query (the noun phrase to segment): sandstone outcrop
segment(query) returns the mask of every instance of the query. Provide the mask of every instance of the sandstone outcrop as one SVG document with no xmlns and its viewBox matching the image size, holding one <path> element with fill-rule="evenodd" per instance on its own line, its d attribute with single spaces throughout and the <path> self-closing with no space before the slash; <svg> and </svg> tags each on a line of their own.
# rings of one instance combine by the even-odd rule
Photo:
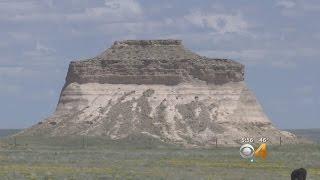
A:
<svg viewBox="0 0 320 180">
<path fill-rule="evenodd" d="M 263 111 L 255 96 L 247 87 L 244 81 L 244 65 L 231 60 L 206 58 L 185 49 L 180 40 L 127 40 L 113 43 L 113 46 L 95 58 L 70 63 L 65 85 L 62 90 L 57 108 L 53 115 L 44 121 L 22 132 L 21 135 L 37 135 L 60 136 L 79 135 L 104 136 L 114 139 L 126 138 L 132 134 L 141 133 L 167 142 L 195 146 L 213 146 L 218 138 L 218 144 L 229 145 L 239 144 L 242 137 L 252 137 L 256 140 L 260 137 L 267 137 L 270 143 L 278 143 L 280 135 L 287 142 L 295 142 L 296 138 L 293 134 L 276 129 Z"/>
<path fill-rule="evenodd" d="M 184 82 L 192 82 L 195 80 L 199 80 L 215 84 L 223 84 L 229 82 L 238 82 L 244 80 L 244 66 L 236 62 L 225 59 L 212 59 L 200 56 L 185 49 L 179 40 L 162 40 L 134 41 L 129 41 L 115 42 L 114 45 L 99 56 L 90 60 L 71 62 L 68 73 L 66 85 L 76 82 L 80 84 L 91 83 L 95 82 L 105 84 L 154 84 L 177 85 Z"/>
</svg>

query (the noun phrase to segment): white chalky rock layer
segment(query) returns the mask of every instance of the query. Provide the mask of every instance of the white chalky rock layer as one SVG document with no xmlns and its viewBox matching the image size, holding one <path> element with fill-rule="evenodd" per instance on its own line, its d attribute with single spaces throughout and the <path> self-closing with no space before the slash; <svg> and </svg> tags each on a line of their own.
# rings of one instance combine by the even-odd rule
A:
<svg viewBox="0 0 320 180">
<path fill-rule="evenodd" d="M 36 125 L 25 131 L 21 134 L 30 135 L 42 134 L 52 136 L 86 135 L 95 136 L 107 136 L 113 139 L 118 139 L 125 138 L 135 133 L 141 133 L 161 140 L 165 142 L 196 146 L 211 146 L 215 144 L 215 138 L 217 138 L 219 144 L 228 145 L 234 145 L 239 144 L 241 138 L 246 137 L 251 137 L 257 140 L 261 137 L 267 137 L 270 143 L 278 143 L 280 135 L 287 142 L 292 142 L 296 141 L 296 137 L 292 134 L 276 129 L 264 113 L 260 105 L 253 94 L 246 86 L 244 82 L 235 82 L 222 85 L 212 85 L 204 83 L 180 84 L 172 86 L 162 85 L 137 85 L 88 83 L 84 84 L 72 83 L 65 87 L 61 94 L 59 102 L 55 113 L 44 122 Z"/>
</svg>

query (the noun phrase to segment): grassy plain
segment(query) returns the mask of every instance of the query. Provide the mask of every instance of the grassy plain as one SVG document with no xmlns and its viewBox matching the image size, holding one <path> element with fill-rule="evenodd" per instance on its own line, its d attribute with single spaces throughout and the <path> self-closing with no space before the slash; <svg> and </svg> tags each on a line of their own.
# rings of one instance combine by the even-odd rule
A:
<svg viewBox="0 0 320 180">
<path fill-rule="evenodd" d="M 0 151 L 0 179 L 68 179 L 83 180 L 98 179 L 102 180 L 107 179 L 212 179 L 217 180 L 221 179 L 244 180 L 257 179 L 261 180 L 284 179 L 289 179 L 291 171 L 296 168 L 303 167 L 308 169 L 308 179 L 320 179 L 320 145 L 313 144 L 305 145 L 291 145 L 275 146 L 269 147 L 269 155 L 266 161 L 258 159 L 253 163 L 240 158 L 238 148 L 225 148 L 221 147 L 209 149 L 186 149 L 176 146 L 168 145 L 149 139 L 141 137 L 137 137 L 120 141 L 115 141 L 96 138 L 68 137 L 70 138 L 37 138 L 17 137 L 15 141 L 13 138 L 5 138 L 0 141 L 1 146 Z"/>
</svg>

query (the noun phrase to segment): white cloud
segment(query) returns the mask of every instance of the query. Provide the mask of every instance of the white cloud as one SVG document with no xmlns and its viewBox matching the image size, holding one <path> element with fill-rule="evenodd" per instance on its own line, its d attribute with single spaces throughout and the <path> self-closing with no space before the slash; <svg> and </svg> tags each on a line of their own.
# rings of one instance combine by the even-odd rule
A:
<svg viewBox="0 0 320 180">
<path fill-rule="evenodd" d="M 33 50 L 24 52 L 25 55 L 30 57 L 33 58 L 39 57 L 45 59 L 50 58 L 47 56 L 51 55 L 56 52 L 56 50 L 52 48 L 48 47 L 47 46 L 43 44 L 38 41 L 37 41 L 35 46 Z"/>
<path fill-rule="evenodd" d="M 6 21 L 10 22 L 14 21 L 17 22 L 33 22 L 46 21 L 44 22 L 53 21 L 59 21 L 63 20 L 64 14 L 60 12 L 60 13 L 52 11 L 43 1 L 37 1 L 33 0 L 27 1 L 17 1 L 11 0 L 13 1 L 8 1 L 0 2 L 0 21 Z"/>
<path fill-rule="evenodd" d="M 271 60 L 271 65 L 278 68 L 287 69 L 292 69 L 297 67 L 297 63 L 293 61 L 285 60 L 273 60 L 272 62 Z"/>
<path fill-rule="evenodd" d="M 296 3 L 290 0 L 278 0 L 276 3 L 277 6 L 289 9 L 295 7 L 296 5 Z"/>
<path fill-rule="evenodd" d="M 42 12 L 33 12 L 35 13 L 27 14 L 18 14 L 14 16 L 12 16 L 9 20 L 13 21 L 22 22 L 42 22 L 60 22 L 64 20 L 65 19 L 63 14 L 58 14 L 54 12 L 46 12 L 48 13 Z"/>
<path fill-rule="evenodd" d="M 315 103 L 315 102 L 314 98 L 310 97 L 302 97 L 301 99 L 300 97 L 300 102 L 305 105 L 311 105 Z"/>
<path fill-rule="evenodd" d="M 8 1 L 4 1 L 0 2 L 0 20 L 5 20 L 9 21 L 23 19 L 23 17 L 26 17 L 27 18 L 31 16 L 32 17 L 35 13 L 39 12 L 42 8 L 41 7 L 41 3 L 40 3 L 36 1 L 12 1 L 6 0 Z"/>
<path fill-rule="evenodd" d="M 299 1 L 301 5 L 301 9 L 305 10 L 303 11 L 312 12 L 319 12 L 320 8 L 320 4 L 319 4 L 318 0 L 313 1 L 309 0 L 310 1 Z"/>
<path fill-rule="evenodd" d="M 83 12 L 70 14 L 66 15 L 66 19 L 68 20 L 75 21 L 94 21 L 111 22 L 115 22 L 128 21 L 128 19 L 136 19 L 142 16 L 142 10 L 140 4 L 134 0 L 105 0 L 105 4 L 101 7 L 87 8 Z"/>
<path fill-rule="evenodd" d="M 200 51 L 199 54 L 204 55 L 209 57 L 218 58 L 225 58 L 230 59 L 239 60 L 243 63 L 250 65 L 252 65 L 260 63 L 264 61 L 267 54 L 267 51 L 260 49 L 255 49 L 249 50 L 213 50 Z"/>
<path fill-rule="evenodd" d="M 105 0 L 105 6 L 110 9 L 114 11 L 115 12 L 123 12 L 121 13 L 127 12 L 135 14 L 141 14 L 142 10 L 141 9 L 140 4 L 139 4 L 134 0 Z"/>
<path fill-rule="evenodd" d="M 305 14 L 315 13 L 319 13 L 320 9 L 320 5 L 318 0 L 309 0 L 305 1 L 301 0 L 297 1 L 298 0 L 292 1 L 294 0 L 280 0 L 276 2 L 276 5 L 283 8 L 282 13 L 284 16 L 293 17 L 303 17 L 307 15 Z"/>
<path fill-rule="evenodd" d="M 55 22 L 57 23 L 74 21 L 77 22 L 114 22 L 125 21 L 139 18 L 142 14 L 142 9 L 139 3 L 134 0 L 105 0 L 105 2 L 99 6 L 90 7 L 82 6 L 84 5 L 78 6 L 80 2 L 75 1 L 71 3 L 74 5 L 67 9 L 67 11 L 62 11 L 61 8 L 53 8 L 54 6 L 51 0 L 47 1 L 31 1 L 27 2 L 23 1 L 10 1 L 0 2 L 0 20 L 22 22 Z"/>
<path fill-rule="evenodd" d="M 140 22 L 127 22 L 113 23 L 103 24 L 99 26 L 98 25 L 98 30 L 102 33 L 111 36 L 122 39 L 125 39 L 125 37 L 131 36 L 136 36 L 138 37 L 151 35 L 154 36 L 150 38 L 155 38 L 166 28 L 173 28 L 174 25 L 166 24 L 168 22 L 160 21 L 142 21 Z M 156 29 L 157 31 L 154 30 Z"/>
<path fill-rule="evenodd" d="M 0 93 L 3 94 L 7 95 L 8 94 L 17 94 L 21 92 L 21 87 L 17 85 L 9 84 L 0 84 Z"/>
<path fill-rule="evenodd" d="M 45 53 L 49 53 L 54 52 L 56 51 L 52 48 L 50 48 L 46 46 L 38 41 L 37 40 L 35 50 L 38 51 Z"/>
<path fill-rule="evenodd" d="M 310 85 L 305 85 L 307 86 L 302 86 L 295 89 L 294 92 L 296 95 L 305 95 L 303 96 L 312 95 L 314 92 L 314 87 Z"/>
<path fill-rule="evenodd" d="M 16 40 L 23 40 L 21 41 L 29 40 L 33 37 L 32 36 L 30 33 L 13 31 L 12 32 L 8 32 L 10 36 Z"/>
<path fill-rule="evenodd" d="M 280 48 L 270 47 L 272 48 L 256 49 L 245 49 L 241 48 L 240 50 L 236 49 L 231 49 L 227 50 L 221 49 L 213 50 L 209 49 L 205 50 L 199 50 L 198 53 L 209 57 L 220 58 L 224 58 L 237 60 L 247 65 L 258 65 L 263 64 L 270 65 L 277 68 L 290 69 L 297 68 L 297 64 L 302 63 L 299 61 L 307 61 L 305 60 L 314 61 L 318 61 L 319 59 L 311 57 L 315 57 L 320 56 L 320 52 L 313 48 L 303 48 L 299 47 L 293 48 L 288 48 L 278 47 Z"/>
<path fill-rule="evenodd" d="M 204 13 L 200 11 L 195 11 L 185 16 L 185 19 L 194 25 L 203 28 L 209 28 L 214 30 L 222 34 L 227 33 L 239 33 L 244 32 L 248 29 L 249 25 L 243 18 L 240 14 L 233 15 L 227 14 L 218 14 Z"/>
<path fill-rule="evenodd" d="M 0 76 L 4 77 L 7 76 L 13 76 L 20 75 L 24 70 L 24 68 L 22 67 L 0 67 Z"/>
<path fill-rule="evenodd" d="M 43 73 L 49 72 L 47 68 L 38 68 L 32 67 L 14 66 L 1 66 L 0 69 L 0 76 L 5 79 L 9 79 L 12 78 L 17 79 L 21 79 L 29 77 L 41 77 L 42 74 L 43 76 Z"/>
<path fill-rule="evenodd" d="M 34 11 L 34 10 L 39 8 L 39 6 L 36 2 L 30 1 L 17 1 L 5 0 L 0 2 L 0 12 L 3 13 L 8 13 L 13 14 L 23 12 L 30 12 Z"/>
</svg>

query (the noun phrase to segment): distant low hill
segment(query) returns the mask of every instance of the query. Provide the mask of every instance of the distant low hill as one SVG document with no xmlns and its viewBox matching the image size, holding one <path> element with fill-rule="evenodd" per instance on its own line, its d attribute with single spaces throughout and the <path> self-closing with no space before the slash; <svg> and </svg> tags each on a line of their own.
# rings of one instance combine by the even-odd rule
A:
<svg viewBox="0 0 320 180">
<path fill-rule="evenodd" d="M 289 129 L 285 130 L 293 133 L 299 136 L 301 136 L 305 138 L 309 139 L 315 142 L 320 143 L 320 128 L 316 128 L 318 129 Z"/>
<path fill-rule="evenodd" d="M 20 129 L 0 129 L 0 137 L 3 137 L 11 135 L 16 133 L 22 130 Z"/>
</svg>

